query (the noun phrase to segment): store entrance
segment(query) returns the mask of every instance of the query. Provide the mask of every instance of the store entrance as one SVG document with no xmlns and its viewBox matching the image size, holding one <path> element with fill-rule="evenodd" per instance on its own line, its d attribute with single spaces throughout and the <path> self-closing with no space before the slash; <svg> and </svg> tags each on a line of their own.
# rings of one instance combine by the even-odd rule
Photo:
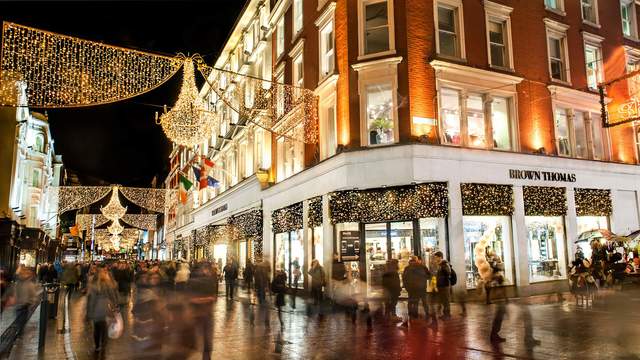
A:
<svg viewBox="0 0 640 360">
<path fill-rule="evenodd" d="M 382 276 L 385 271 L 387 259 L 394 259 L 398 260 L 398 269 L 400 276 L 408 264 L 410 257 L 414 252 L 414 224 L 411 220 L 403 222 L 390 222 L 365 224 L 364 227 L 366 252 L 367 286 L 367 293 L 369 297 L 383 295 L 382 282 Z"/>
</svg>

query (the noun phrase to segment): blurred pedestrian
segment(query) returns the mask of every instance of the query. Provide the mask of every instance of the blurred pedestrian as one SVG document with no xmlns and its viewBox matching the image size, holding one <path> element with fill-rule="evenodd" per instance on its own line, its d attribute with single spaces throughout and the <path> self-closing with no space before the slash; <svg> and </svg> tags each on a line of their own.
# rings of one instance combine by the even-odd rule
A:
<svg viewBox="0 0 640 360">
<path fill-rule="evenodd" d="M 203 341 L 203 360 L 210 359 L 213 348 L 213 313 L 212 308 L 213 304 L 216 299 L 216 285 L 217 281 L 209 263 L 199 263 L 196 267 L 187 284 L 191 298 L 190 303 L 192 308 L 194 320 L 194 325 L 201 333 Z"/>
<path fill-rule="evenodd" d="M 98 271 L 90 285 L 88 290 L 86 314 L 87 318 L 93 322 L 95 352 L 100 352 L 105 348 L 107 337 L 107 317 L 112 316 L 114 311 L 116 311 L 118 302 L 117 298 L 116 285 L 106 268 L 102 267 Z"/>
<path fill-rule="evenodd" d="M 79 279 L 80 274 L 78 270 L 74 264 L 70 263 L 66 263 L 63 267 L 62 280 L 62 284 L 66 286 L 69 293 L 73 293 L 77 286 Z"/>
<path fill-rule="evenodd" d="M 317 259 L 313 259 L 308 273 L 311 277 L 311 295 L 313 300 L 313 304 L 317 307 L 319 316 L 322 316 L 323 287 L 325 286 L 326 282 L 324 270 Z"/>
<path fill-rule="evenodd" d="M 250 295 L 251 289 L 253 285 L 254 273 L 255 272 L 253 263 L 252 263 L 251 259 L 247 259 L 247 263 L 245 267 L 243 275 L 245 284 L 247 291 Z"/>
<path fill-rule="evenodd" d="M 256 294 L 258 298 L 258 302 L 261 304 L 265 303 L 266 299 L 266 294 L 270 279 L 269 278 L 270 267 L 266 261 L 263 261 L 255 266 L 255 279 Z"/>
<path fill-rule="evenodd" d="M 450 308 L 451 284 L 452 270 L 448 262 L 444 258 L 442 251 L 438 251 L 433 255 L 438 265 L 436 276 L 437 278 L 437 293 L 439 305 L 442 307 L 443 314 L 440 319 L 446 320 L 451 317 Z"/>
<path fill-rule="evenodd" d="M 166 325 L 165 318 L 165 310 L 163 298 L 159 294 L 159 286 L 162 280 L 159 272 L 147 271 L 139 276 L 136 286 L 136 294 L 134 304 L 131 311 L 133 316 L 132 338 L 134 339 L 134 358 L 139 359 L 153 359 L 162 355 L 162 349 L 164 337 L 164 330 Z"/>
<path fill-rule="evenodd" d="M 401 286 L 400 277 L 398 271 L 398 259 L 389 259 L 386 264 L 386 270 L 382 277 L 382 285 L 385 293 L 384 316 L 387 321 L 397 321 L 401 319 L 396 314 L 396 309 L 401 290 Z"/>
<path fill-rule="evenodd" d="M 294 261 L 292 263 L 292 277 L 293 277 L 291 297 L 292 301 L 292 308 L 296 308 L 296 301 L 298 286 L 302 274 L 301 267 L 299 262 L 299 258 L 296 257 Z"/>
<path fill-rule="evenodd" d="M 14 292 L 14 298 L 16 318 L 16 323 L 18 326 L 18 334 L 21 333 L 28 319 L 29 309 L 38 302 L 38 289 L 36 283 L 35 275 L 33 270 L 22 265 L 20 265 L 16 272 L 16 280 Z"/>
<path fill-rule="evenodd" d="M 284 325 L 281 312 L 282 308 L 285 304 L 285 296 L 286 290 L 287 276 L 283 269 L 278 269 L 275 274 L 272 282 L 271 287 L 272 292 L 276 295 L 275 304 L 277 309 L 278 317 L 281 327 L 281 329 Z"/>
<path fill-rule="evenodd" d="M 233 300 L 235 289 L 235 284 L 238 277 L 238 268 L 232 258 L 229 258 L 225 266 L 224 265 L 223 273 L 225 281 L 226 297 L 228 299 Z"/>
<path fill-rule="evenodd" d="M 416 256 L 412 256 L 407 267 L 403 270 L 402 280 L 404 287 L 408 294 L 408 320 L 419 318 L 419 305 L 421 301 L 425 312 L 425 317 L 429 314 L 426 291 L 427 289 L 427 284 L 431 276 L 427 267 L 422 264 Z"/>
<path fill-rule="evenodd" d="M 188 282 L 190 275 L 189 265 L 186 263 L 182 262 L 180 263 L 179 264 L 178 269 L 175 276 L 175 287 L 177 291 L 181 291 L 185 290 L 187 282 Z"/>
</svg>

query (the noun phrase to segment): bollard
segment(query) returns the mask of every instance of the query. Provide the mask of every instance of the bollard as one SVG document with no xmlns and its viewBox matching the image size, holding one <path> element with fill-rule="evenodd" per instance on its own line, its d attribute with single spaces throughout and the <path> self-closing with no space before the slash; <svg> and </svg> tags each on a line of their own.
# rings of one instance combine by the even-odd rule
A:
<svg viewBox="0 0 640 360">
<path fill-rule="evenodd" d="M 53 302 L 50 306 L 49 310 L 50 310 L 49 318 L 51 319 L 55 319 L 57 318 L 57 314 L 59 303 L 60 284 L 54 283 L 53 282 L 52 287 L 54 289 L 53 296 Z"/>
<path fill-rule="evenodd" d="M 40 306 L 40 317 L 39 328 L 38 351 L 39 354 L 44 349 L 46 333 L 47 321 L 47 316 L 48 318 L 47 312 L 49 304 L 48 301 L 48 293 L 47 286 L 46 283 L 43 287 L 43 291 L 42 300 Z"/>
</svg>

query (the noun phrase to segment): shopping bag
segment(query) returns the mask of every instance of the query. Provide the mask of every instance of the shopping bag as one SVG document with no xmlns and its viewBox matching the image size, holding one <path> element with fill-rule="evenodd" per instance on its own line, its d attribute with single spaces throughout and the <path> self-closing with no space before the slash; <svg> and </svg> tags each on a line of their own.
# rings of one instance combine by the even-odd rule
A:
<svg viewBox="0 0 640 360">
<path fill-rule="evenodd" d="M 122 316 L 120 312 L 115 312 L 112 317 L 109 318 L 108 325 L 108 334 L 109 338 L 113 339 L 117 339 L 122 335 L 124 328 L 123 320 Z"/>
</svg>

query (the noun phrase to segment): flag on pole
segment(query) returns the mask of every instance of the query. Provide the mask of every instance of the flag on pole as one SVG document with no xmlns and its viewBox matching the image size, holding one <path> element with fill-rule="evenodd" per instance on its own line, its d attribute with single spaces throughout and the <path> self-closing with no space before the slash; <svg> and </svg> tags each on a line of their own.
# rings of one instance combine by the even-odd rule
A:
<svg viewBox="0 0 640 360">
<path fill-rule="evenodd" d="M 192 166 L 193 170 L 196 180 L 197 178 L 198 184 L 198 189 L 201 190 L 206 188 L 207 186 L 207 171 L 201 171 L 203 170 L 196 166 Z"/>
<path fill-rule="evenodd" d="M 219 182 L 214 178 L 210 176 L 208 176 L 207 179 L 207 185 L 210 187 L 214 187 L 214 188 L 219 186 Z"/>
<path fill-rule="evenodd" d="M 205 174 L 211 169 L 213 168 L 215 164 L 214 163 L 213 161 L 203 156 L 202 158 L 203 160 L 203 169 L 205 170 Z"/>
<path fill-rule="evenodd" d="M 187 200 L 187 192 L 193 185 L 194 184 L 181 173 L 179 174 L 180 196 L 180 200 L 182 204 L 186 204 Z"/>
</svg>

